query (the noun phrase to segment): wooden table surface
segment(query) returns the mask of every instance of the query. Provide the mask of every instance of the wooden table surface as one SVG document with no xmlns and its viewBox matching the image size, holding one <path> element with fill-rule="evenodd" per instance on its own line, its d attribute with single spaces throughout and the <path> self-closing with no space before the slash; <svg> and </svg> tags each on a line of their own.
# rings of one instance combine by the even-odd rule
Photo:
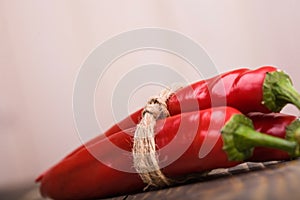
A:
<svg viewBox="0 0 300 200">
<path fill-rule="evenodd" d="M 109 200 L 140 200 L 173 199 L 171 200 L 181 199 L 190 200 L 188 199 L 215 200 L 231 200 L 238 199 L 245 200 L 250 199 L 261 200 L 269 200 L 267 199 L 278 200 L 284 199 L 291 200 L 300 200 L 300 159 L 282 162 L 269 162 L 264 165 L 261 163 L 245 163 L 236 167 L 228 169 L 221 169 L 213 171 L 204 177 L 202 176 L 186 184 L 165 189 L 134 194 L 111 198 Z M 8 193 L 0 195 L 0 199 L 19 200 L 43 200 L 39 194 L 37 186 L 33 186 L 35 187 L 18 193 L 10 194 Z"/>
<path fill-rule="evenodd" d="M 263 165 L 260 163 L 251 163 L 243 164 L 237 167 L 226 170 L 217 170 L 201 180 L 192 183 L 170 188 L 160 190 L 113 198 L 115 200 L 139 200 L 170 199 L 174 200 L 179 199 L 183 199 L 187 200 L 191 199 L 212 200 L 231 200 L 238 199 L 245 200 L 249 199 L 262 200 L 266 200 L 270 199 L 275 200 L 280 200 L 284 199 L 291 200 L 300 200 L 300 159 L 291 161 L 278 163 L 270 162 Z"/>
</svg>

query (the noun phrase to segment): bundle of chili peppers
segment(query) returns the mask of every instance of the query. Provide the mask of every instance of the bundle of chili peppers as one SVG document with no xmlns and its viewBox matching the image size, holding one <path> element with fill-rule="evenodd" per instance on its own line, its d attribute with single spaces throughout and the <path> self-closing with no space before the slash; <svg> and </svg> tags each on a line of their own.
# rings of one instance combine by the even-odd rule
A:
<svg viewBox="0 0 300 200">
<path fill-rule="evenodd" d="M 166 163 L 169 158 L 179 155 L 173 161 L 161 167 L 160 171 L 173 182 L 192 173 L 202 173 L 213 169 L 231 167 L 247 161 L 260 162 L 274 160 L 287 160 L 293 158 L 300 157 L 300 122 L 296 116 L 279 113 L 284 106 L 290 103 L 300 109 L 300 95 L 294 88 L 288 75 L 275 67 L 265 66 L 254 70 L 246 69 L 234 70 L 209 79 L 200 81 L 177 91 L 167 99 L 166 104 L 170 116 L 164 119 L 158 119 L 155 128 L 155 142 L 157 151 L 161 151 L 158 157 L 158 163 Z M 142 191 L 149 183 L 144 182 L 138 173 L 119 170 L 111 166 L 126 166 L 132 162 L 131 154 L 134 138 L 131 133 L 135 130 L 145 112 L 141 109 L 131 115 L 102 134 L 78 148 L 36 179 L 40 184 L 41 195 L 56 199 L 93 199 L 114 196 Z M 115 153 L 111 148 L 112 144 L 128 154 L 124 155 Z M 211 144 L 209 151 L 202 153 L 203 145 Z M 163 149 L 172 143 L 171 149 L 163 152 Z M 183 149 L 182 153 L 178 154 Z"/>
</svg>

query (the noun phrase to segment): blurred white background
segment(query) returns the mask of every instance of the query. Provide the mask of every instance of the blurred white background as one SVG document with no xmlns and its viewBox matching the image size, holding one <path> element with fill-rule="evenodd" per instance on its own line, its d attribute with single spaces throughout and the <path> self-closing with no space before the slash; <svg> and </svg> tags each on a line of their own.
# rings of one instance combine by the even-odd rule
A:
<svg viewBox="0 0 300 200">
<path fill-rule="evenodd" d="M 81 65 L 91 51 L 101 43 L 115 35 L 133 29 L 145 27 L 160 27 L 177 31 L 193 39 L 204 48 L 221 72 L 241 67 L 256 68 L 263 65 L 275 65 L 289 73 L 294 81 L 295 87 L 300 91 L 300 77 L 299 73 L 300 59 L 300 14 L 299 10 L 300 2 L 295 0 L 281 1 L 268 0 L 262 1 L 216 1 L 176 1 L 172 0 L 132 1 L 56 1 L 34 0 L 21 1 L 11 0 L 0 0 L 0 154 L 0 189 L 27 184 L 32 184 L 36 176 L 58 161 L 69 152 L 81 144 L 75 128 L 72 107 L 72 94 L 76 76 Z M 143 53 L 136 53 L 115 63 L 114 67 L 130 66 L 151 62 L 168 64 L 180 71 L 185 64 L 179 59 L 161 52 L 148 51 Z M 134 106 L 130 105 L 131 111 L 142 105 L 138 103 Z M 108 128 L 113 122 L 110 118 L 105 122 Z M 288 107 L 283 111 L 294 112 L 293 108 Z M 102 99 L 97 97 L 98 104 Z M 100 92 L 105 95 L 105 90 Z"/>
</svg>

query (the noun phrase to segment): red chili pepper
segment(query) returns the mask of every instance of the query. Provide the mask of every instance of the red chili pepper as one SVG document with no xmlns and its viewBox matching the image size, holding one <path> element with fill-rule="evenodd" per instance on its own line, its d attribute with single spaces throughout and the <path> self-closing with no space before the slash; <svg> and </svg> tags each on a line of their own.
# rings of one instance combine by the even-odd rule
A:
<svg viewBox="0 0 300 200">
<path fill-rule="evenodd" d="M 157 146 L 157 150 L 161 149 L 172 141 L 177 148 L 165 153 L 171 158 L 175 151 L 187 146 L 187 150 L 175 161 L 161 170 L 167 177 L 172 178 L 183 176 L 187 174 L 201 172 L 214 169 L 234 166 L 250 158 L 255 161 L 260 159 L 260 155 L 257 154 L 250 157 L 254 147 L 259 146 L 275 147 L 290 152 L 284 157 L 280 154 L 278 158 L 271 153 L 275 150 L 270 150 L 271 155 L 264 155 L 264 160 L 275 159 L 287 159 L 293 156 L 299 156 L 299 152 L 296 152 L 298 145 L 293 139 L 289 141 L 276 137 L 266 135 L 254 131 L 251 121 L 234 108 L 226 107 L 215 108 L 180 114 L 157 122 L 156 130 L 158 131 L 155 137 Z M 132 148 L 132 137 L 123 131 L 121 131 L 101 140 L 89 142 L 87 146 L 83 146 L 53 167 L 44 174 L 37 180 L 41 182 L 40 188 L 42 195 L 50 197 L 54 199 L 83 199 L 100 198 L 125 194 L 140 191 L 146 186 L 141 180 L 138 174 L 119 171 L 108 166 L 99 161 L 97 158 L 105 159 L 112 163 L 120 166 L 127 165 L 132 162 L 131 156 L 116 154 L 110 148 L 110 141 L 123 149 L 130 152 Z M 267 120 L 266 127 L 263 122 L 259 124 L 266 132 L 277 136 L 281 136 L 285 135 L 285 131 L 282 127 L 288 124 L 292 121 L 290 117 L 284 117 L 280 120 L 273 121 L 267 117 L 262 119 Z M 208 140 L 215 141 L 211 150 L 208 154 L 199 159 L 199 152 L 204 140 Z M 292 136 L 299 129 L 300 124 L 295 124 L 290 131 Z M 193 138 L 193 133 L 189 132 L 193 127 L 198 127 L 195 137 Z M 158 159 L 165 159 L 164 154 L 160 154 Z M 275 126 L 270 126 L 270 120 Z M 189 139 L 191 139 L 191 144 L 188 143 Z M 256 135 L 254 139 L 250 136 Z M 224 121 L 219 119 L 224 117 Z M 222 129 L 222 137 L 220 132 Z M 90 152 L 94 152 L 93 156 Z"/>
<path fill-rule="evenodd" d="M 281 138 L 285 138 L 286 137 L 286 133 L 285 129 L 294 121 L 298 118 L 295 116 L 285 114 L 281 113 L 270 113 L 266 114 L 262 113 L 249 113 L 247 116 L 251 119 L 253 123 L 256 130 L 257 131 L 261 132 L 266 133 L 273 136 Z M 263 162 L 267 160 L 284 160 L 288 158 L 288 153 L 284 151 L 280 150 L 267 148 L 258 147 L 254 149 L 253 156 L 256 160 L 254 161 Z"/>
<path fill-rule="evenodd" d="M 246 69 L 239 69 L 227 72 L 209 79 L 200 81 L 179 90 L 172 95 L 167 102 L 168 109 L 171 116 L 185 112 L 201 110 L 217 106 L 230 106 L 235 108 L 246 114 L 250 112 L 260 112 L 264 113 L 280 111 L 287 103 L 291 103 L 295 105 L 300 109 L 300 95 L 296 92 L 288 75 L 274 67 L 270 66 L 265 66 L 254 70 Z M 90 141 L 90 143 L 93 143 L 120 131 L 133 127 L 138 123 L 141 118 L 142 108 L 120 122 L 113 126 L 103 134 L 102 134 Z M 80 148 L 77 149 L 79 152 Z"/>
</svg>

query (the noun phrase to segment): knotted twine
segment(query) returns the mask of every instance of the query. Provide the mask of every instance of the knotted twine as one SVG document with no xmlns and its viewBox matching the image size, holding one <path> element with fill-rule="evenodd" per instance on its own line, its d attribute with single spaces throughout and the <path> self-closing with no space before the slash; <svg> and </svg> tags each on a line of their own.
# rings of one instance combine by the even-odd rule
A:
<svg viewBox="0 0 300 200">
<path fill-rule="evenodd" d="M 172 184 L 172 180 L 168 178 L 164 175 L 160 169 L 158 162 L 158 155 L 156 151 L 155 137 L 154 132 L 157 119 L 162 119 L 167 117 L 170 115 L 166 103 L 169 98 L 175 91 L 170 89 L 164 89 L 160 94 L 149 99 L 148 102 L 144 108 L 142 114 L 142 118 L 137 126 L 134 134 L 133 149 L 132 148 L 134 167 L 141 178 L 143 182 L 147 184 L 147 186 L 145 189 L 151 186 L 156 187 L 162 187 L 167 186 Z"/>
</svg>

